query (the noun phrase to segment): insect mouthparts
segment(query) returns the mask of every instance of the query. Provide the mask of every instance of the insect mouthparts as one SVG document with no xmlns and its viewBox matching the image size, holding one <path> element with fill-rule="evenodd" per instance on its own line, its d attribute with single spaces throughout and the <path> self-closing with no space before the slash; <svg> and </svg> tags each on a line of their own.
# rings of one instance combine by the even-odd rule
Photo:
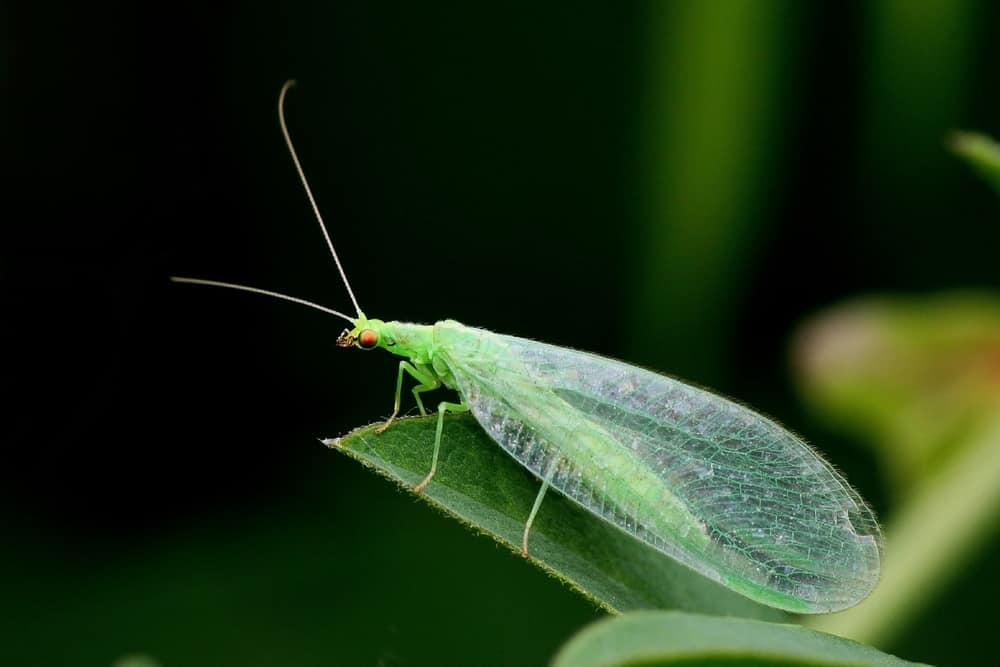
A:
<svg viewBox="0 0 1000 667">
<path fill-rule="evenodd" d="M 341 347 L 353 347 L 356 341 L 356 337 L 351 335 L 349 331 L 346 328 L 340 335 L 336 341 L 336 346 Z"/>
</svg>

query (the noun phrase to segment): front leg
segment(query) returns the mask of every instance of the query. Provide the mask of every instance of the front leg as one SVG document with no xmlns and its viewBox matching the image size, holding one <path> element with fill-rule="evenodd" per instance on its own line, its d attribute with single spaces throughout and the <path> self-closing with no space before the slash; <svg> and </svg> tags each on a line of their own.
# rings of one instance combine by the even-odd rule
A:
<svg viewBox="0 0 1000 667">
<path fill-rule="evenodd" d="M 401 394 L 404 372 L 409 374 L 417 380 L 420 384 L 413 388 L 413 394 L 422 415 L 427 415 L 419 395 L 421 392 L 428 391 L 438 388 L 441 384 L 439 379 L 429 367 L 420 364 L 416 365 L 404 360 L 400 361 L 398 373 L 393 412 L 386 422 L 376 429 L 376 434 L 381 434 L 392 424 L 399 412 L 401 404 Z"/>
</svg>

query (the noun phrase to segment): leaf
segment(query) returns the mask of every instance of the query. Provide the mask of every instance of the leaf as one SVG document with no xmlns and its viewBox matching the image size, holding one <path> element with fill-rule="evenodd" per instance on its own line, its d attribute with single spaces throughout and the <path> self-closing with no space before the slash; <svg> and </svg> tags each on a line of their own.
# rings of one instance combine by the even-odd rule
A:
<svg viewBox="0 0 1000 667">
<path fill-rule="evenodd" d="M 550 492 L 545 498 L 530 534 L 529 560 L 610 612 L 663 608 L 771 619 L 784 618 L 782 612 L 757 604 L 700 575 L 599 518 L 559 494 Z M 439 465 L 435 477 L 419 497 L 465 525 L 492 538 L 519 555 L 523 528 L 541 483 L 495 444 L 469 414 L 445 417 Z M 339 450 L 401 485 L 409 493 L 429 470 L 437 416 L 399 420 L 382 435 L 375 435 L 375 425 L 360 428 L 340 439 L 323 441 L 329 446 Z"/>
<path fill-rule="evenodd" d="M 733 317 L 761 242 L 776 215 L 769 215 L 781 170 L 777 165 L 785 152 L 787 113 L 793 108 L 796 53 L 802 53 L 806 43 L 794 37 L 808 25 L 807 3 L 739 2 L 650 2 L 644 18 L 645 29 L 658 36 L 644 51 L 642 86 L 644 98 L 638 116 L 644 139 L 640 153 L 635 222 L 622 229 L 631 251 L 627 265 L 623 331 L 642 331 L 642 335 L 620 337 L 623 357 L 639 365 L 672 370 L 672 374 L 712 385 L 720 384 L 733 362 L 728 356 L 735 347 Z M 691 85 L 695 82 L 727 81 L 727 85 Z"/>
<path fill-rule="evenodd" d="M 868 598 L 844 613 L 809 619 L 811 627 L 881 645 L 895 640 L 911 621 L 924 613 L 996 534 L 1000 507 L 1000 356 L 1000 296 L 989 292 L 957 291 L 921 296 L 869 297 L 835 307 L 804 326 L 795 340 L 796 369 L 801 391 L 817 412 L 842 429 L 850 430 L 873 446 L 891 480 L 897 507 L 885 525 L 886 550 L 879 584 Z"/>
<path fill-rule="evenodd" d="M 112 665 L 112 667 L 160 667 L 159 663 L 154 659 L 146 655 L 140 654 L 121 656 Z"/>
<path fill-rule="evenodd" d="M 987 135 L 970 132 L 956 132 L 948 143 L 952 151 L 970 163 L 977 172 L 984 178 L 1000 193 L 1000 145 Z"/>
<path fill-rule="evenodd" d="M 925 477 L 937 475 L 945 461 L 961 453 L 956 443 L 993 420 L 1000 407 L 1000 295 L 987 291 L 963 290 L 924 295 L 864 297 L 833 307 L 808 321 L 796 334 L 792 349 L 798 389 L 813 409 L 832 424 L 847 429 L 874 445 L 881 456 L 897 495 L 904 495 Z"/>
<path fill-rule="evenodd" d="M 744 619 L 716 617 L 670 611 L 634 613 L 593 623 L 568 641 L 553 660 L 552 667 L 656 667 L 662 665 L 733 665 L 756 666 L 779 665 L 783 667 L 805 666 L 899 667 L 913 664 L 859 643 L 798 626 Z"/>
</svg>

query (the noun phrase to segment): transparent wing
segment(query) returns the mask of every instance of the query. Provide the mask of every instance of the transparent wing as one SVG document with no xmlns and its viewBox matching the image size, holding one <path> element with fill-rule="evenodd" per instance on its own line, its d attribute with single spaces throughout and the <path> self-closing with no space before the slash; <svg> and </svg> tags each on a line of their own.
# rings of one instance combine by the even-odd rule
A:
<svg viewBox="0 0 1000 667">
<path fill-rule="evenodd" d="M 594 513 L 698 571 L 760 602 L 799 612 L 827 612 L 849 607 L 865 597 L 879 579 L 881 539 L 875 516 L 848 483 L 804 441 L 771 420 L 735 402 L 659 374 L 604 357 L 449 323 L 436 325 L 445 360 L 473 414 L 497 443 L 535 474 L 550 479 L 552 486 Z"/>
</svg>

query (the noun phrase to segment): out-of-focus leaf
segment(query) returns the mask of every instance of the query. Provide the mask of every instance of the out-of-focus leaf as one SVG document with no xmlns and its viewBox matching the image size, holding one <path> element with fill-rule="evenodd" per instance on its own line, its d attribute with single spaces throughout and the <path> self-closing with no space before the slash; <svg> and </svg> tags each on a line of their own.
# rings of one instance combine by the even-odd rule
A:
<svg viewBox="0 0 1000 667">
<path fill-rule="evenodd" d="M 138 654 L 119 657 L 112 665 L 112 667 L 161 667 L 159 663 L 154 659 L 146 655 Z"/>
<path fill-rule="evenodd" d="M 802 393 L 818 413 L 874 445 L 894 485 L 898 508 L 885 525 L 886 549 L 880 583 L 866 601 L 841 614 L 809 620 L 810 626 L 870 643 L 890 641 L 941 592 L 996 529 L 1000 512 L 1000 353 L 1000 297 L 984 293 L 961 292 L 922 297 L 872 298 L 841 306 L 813 320 L 802 329 L 795 341 L 795 365 Z"/>
<path fill-rule="evenodd" d="M 709 613 L 773 619 L 784 618 L 782 613 L 751 601 L 698 574 L 598 518 L 555 492 L 547 495 L 531 531 L 530 561 L 611 612 L 656 608 L 672 608 Z M 494 443 L 471 416 L 446 416 L 438 470 L 434 478 L 419 497 L 474 530 L 482 532 L 519 555 L 523 527 L 541 483 Z M 325 442 L 395 482 L 409 493 L 430 468 L 436 417 L 401 419 L 380 436 L 375 434 L 375 425 L 361 428 L 342 438 Z"/>
<path fill-rule="evenodd" d="M 774 181 L 780 179 L 782 142 L 786 140 L 792 85 L 805 41 L 796 37 L 808 23 L 808 5 L 796 1 L 756 2 L 742 0 L 730 2 L 646 2 L 644 87 L 640 193 L 640 221 L 633 242 L 627 323 L 645 334 L 624 339 L 631 349 L 626 356 L 637 363 L 671 369 L 675 374 L 718 387 L 727 368 L 732 348 L 734 305 L 748 285 L 747 275 L 751 257 L 774 216 L 768 215 Z"/>
<path fill-rule="evenodd" d="M 982 134 L 969 132 L 957 132 L 952 136 L 949 146 L 954 152 L 968 161 L 985 180 L 1000 193 L 1000 145 L 990 137 Z"/>
<path fill-rule="evenodd" d="M 958 454 L 952 457 L 934 474 L 923 480 L 908 493 L 905 501 L 891 517 L 885 528 L 886 548 L 883 559 L 881 580 L 870 596 L 854 607 L 842 613 L 805 620 L 812 627 L 863 641 L 880 644 L 890 641 L 939 596 L 963 568 L 996 532 L 1000 517 L 1000 414 L 995 414 L 992 421 L 957 443 Z"/>
<path fill-rule="evenodd" d="M 676 612 L 638 612 L 600 621 L 589 626 L 572 638 L 561 650 L 552 663 L 554 667 L 652 667 L 672 665 L 697 666 L 738 665 L 760 667 L 771 665 L 787 667 L 810 666 L 902 667 L 913 664 L 859 643 L 797 626 L 742 619 L 714 617 Z"/>
<path fill-rule="evenodd" d="M 960 452 L 958 444 L 990 422 L 1000 409 L 1000 296 L 988 293 L 958 292 L 919 297 L 872 297 L 839 306 L 806 323 L 797 334 L 793 345 L 793 363 L 801 393 L 816 412 L 838 426 L 847 428 L 877 447 L 898 495 L 928 475 L 939 471 L 946 460 Z"/>
</svg>

